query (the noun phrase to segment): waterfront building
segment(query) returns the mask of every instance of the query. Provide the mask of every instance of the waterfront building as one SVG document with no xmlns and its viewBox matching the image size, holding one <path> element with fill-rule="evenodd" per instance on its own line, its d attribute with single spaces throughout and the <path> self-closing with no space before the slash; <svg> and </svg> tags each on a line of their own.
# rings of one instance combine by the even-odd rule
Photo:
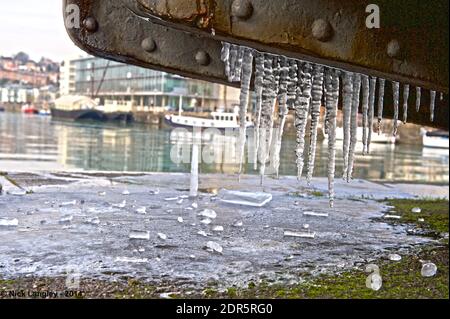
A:
<svg viewBox="0 0 450 319">
<path fill-rule="evenodd" d="M 214 83 L 191 79 L 172 74 L 106 60 L 89 56 L 64 61 L 61 71 L 61 95 L 73 94 L 90 96 L 96 99 L 98 103 L 106 108 L 119 106 L 129 108 L 134 112 L 156 112 L 177 111 L 181 106 L 184 110 L 197 111 L 232 110 L 238 104 L 239 96 L 239 90 Z"/>
</svg>

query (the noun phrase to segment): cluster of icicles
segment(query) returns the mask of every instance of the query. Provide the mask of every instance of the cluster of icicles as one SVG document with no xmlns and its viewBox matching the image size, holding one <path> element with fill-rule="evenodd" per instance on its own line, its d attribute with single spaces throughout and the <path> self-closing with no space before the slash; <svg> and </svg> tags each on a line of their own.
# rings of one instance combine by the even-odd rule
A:
<svg viewBox="0 0 450 319">
<path fill-rule="evenodd" d="M 330 206 L 333 207 L 334 199 L 334 191 L 337 113 L 341 87 L 343 92 L 342 94 L 344 139 L 343 146 L 344 168 L 343 177 L 348 183 L 352 178 L 357 138 L 357 117 L 360 105 L 362 103 L 363 125 L 363 154 L 369 154 L 375 114 L 375 102 L 376 86 L 378 85 L 377 113 L 378 121 L 377 129 L 380 133 L 382 123 L 385 85 L 384 79 L 358 74 L 285 57 L 262 53 L 250 48 L 227 43 L 223 43 L 221 58 L 225 65 L 225 71 L 229 82 L 241 82 L 240 105 L 240 128 L 239 145 L 240 163 L 239 176 L 242 172 L 246 139 L 246 118 L 250 87 L 255 61 L 255 79 L 256 109 L 253 117 L 255 132 L 255 145 L 254 156 L 255 170 L 259 166 L 262 184 L 271 147 L 274 142 L 273 163 L 277 176 L 280 163 L 280 153 L 282 137 L 286 118 L 289 107 L 295 111 L 296 147 L 298 178 L 302 176 L 304 168 L 304 159 L 308 155 L 306 179 L 309 186 L 313 176 L 321 105 L 325 105 L 325 117 L 324 124 L 325 132 L 328 136 L 328 177 Z M 399 82 L 392 82 L 394 101 L 394 122 L 393 135 L 397 134 L 397 125 L 399 113 L 399 96 L 400 86 Z M 403 122 L 407 121 L 409 85 L 405 84 L 403 88 Z M 274 134 L 275 109 L 278 102 L 279 110 L 279 134 Z M 431 121 L 433 121 L 436 92 L 431 90 Z M 421 87 L 416 87 L 416 111 L 420 109 Z M 305 155 L 305 134 L 309 134 L 309 152 Z M 307 133 L 307 124 L 309 117 L 311 121 L 310 129 Z"/>
</svg>

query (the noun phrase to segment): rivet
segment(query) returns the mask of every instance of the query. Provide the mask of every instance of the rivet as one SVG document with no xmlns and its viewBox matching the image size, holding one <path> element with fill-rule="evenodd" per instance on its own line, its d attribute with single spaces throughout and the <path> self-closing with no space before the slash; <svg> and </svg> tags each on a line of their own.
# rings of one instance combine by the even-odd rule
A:
<svg viewBox="0 0 450 319">
<path fill-rule="evenodd" d="M 399 42 L 395 39 L 394 39 L 390 41 L 387 46 L 387 53 L 391 58 L 395 58 L 399 56 L 400 54 L 400 46 Z"/>
<path fill-rule="evenodd" d="M 210 57 L 208 53 L 202 50 L 200 51 L 198 51 L 195 56 L 195 60 L 196 60 L 198 64 L 205 66 L 210 64 Z"/>
<path fill-rule="evenodd" d="M 98 29 L 98 23 L 95 18 L 91 17 L 87 17 L 83 22 L 83 24 L 85 28 L 87 31 L 92 33 L 97 31 Z"/>
<path fill-rule="evenodd" d="M 156 50 L 156 44 L 154 40 L 150 37 L 149 37 L 145 39 L 144 39 L 141 44 L 142 49 L 146 51 L 147 52 L 152 52 Z"/>
<path fill-rule="evenodd" d="M 231 7 L 231 12 L 232 16 L 238 18 L 242 20 L 246 20 L 250 18 L 252 16 L 253 12 L 253 7 L 250 1 L 248 0 L 234 0 Z"/>
<path fill-rule="evenodd" d="M 327 21 L 323 19 L 318 19 L 313 22 L 312 27 L 312 34 L 314 38 L 318 40 L 323 42 L 327 41 L 331 39 L 333 35 L 333 29 L 330 23 Z"/>
</svg>

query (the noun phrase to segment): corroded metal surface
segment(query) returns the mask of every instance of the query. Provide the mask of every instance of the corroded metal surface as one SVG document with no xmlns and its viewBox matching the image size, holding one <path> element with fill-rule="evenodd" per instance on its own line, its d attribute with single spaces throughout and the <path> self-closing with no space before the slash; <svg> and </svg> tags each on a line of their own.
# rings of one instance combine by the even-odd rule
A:
<svg viewBox="0 0 450 319">
<path fill-rule="evenodd" d="M 443 7 L 448 8 L 448 4 L 440 0 L 433 0 L 426 11 L 420 3 L 413 7 L 408 0 L 378 1 L 382 11 L 382 24 L 386 27 L 378 30 L 365 28 L 365 1 L 349 0 L 343 2 L 306 0 L 302 1 L 286 0 L 282 2 L 255 0 L 202 0 L 192 1 L 170 0 L 64 0 L 65 5 L 75 4 L 80 7 L 82 25 L 80 29 L 68 29 L 69 35 L 78 46 L 89 53 L 100 57 L 204 80 L 238 86 L 239 83 L 228 84 L 224 71 L 224 66 L 220 58 L 221 40 L 250 46 L 259 50 L 325 64 L 326 65 L 369 74 L 441 91 L 448 93 L 448 27 L 448 16 L 442 17 Z M 435 121 L 431 124 L 429 110 L 429 95 L 424 91 L 420 113 L 410 111 L 408 122 L 448 129 L 448 94 L 442 102 L 437 98 Z M 384 116 L 392 119 L 392 99 L 387 95 Z M 427 12 L 421 16 L 419 10 Z"/>
<path fill-rule="evenodd" d="M 93 55 L 121 62 L 178 74 L 189 77 L 221 83 L 227 83 L 223 63 L 220 59 L 221 42 L 213 39 L 207 39 L 198 35 L 181 31 L 156 24 L 136 16 L 119 0 L 100 1 L 96 0 L 64 0 L 64 8 L 71 3 L 80 6 L 81 28 L 72 28 L 66 29 L 75 44 L 85 51 Z M 207 63 L 203 60 L 199 62 L 197 57 L 206 53 L 208 56 Z M 64 11 L 64 16 L 68 14 Z"/>
<path fill-rule="evenodd" d="M 230 42 L 247 45 L 261 50 L 303 59 L 402 82 L 448 92 L 448 0 L 417 1 L 405 0 L 381 0 L 376 2 L 380 9 L 381 21 L 381 29 L 369 29 L 366 25 L 366 6 L 374 1 L 358 0 L 332 1 L 326 0 L 286 0 L 278 1 L 256 0 L 191 0 L 123 0 L 127 5 L 138 7 L 137 13 L 154 21 Z"/>
</svg>

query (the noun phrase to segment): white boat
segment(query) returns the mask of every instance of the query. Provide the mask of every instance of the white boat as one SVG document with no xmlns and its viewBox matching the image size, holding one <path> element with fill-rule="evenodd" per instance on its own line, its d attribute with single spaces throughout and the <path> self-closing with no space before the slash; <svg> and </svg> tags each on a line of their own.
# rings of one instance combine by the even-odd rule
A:
<svg viewBox="0 0 450 319">
<path fill-rule="evenodd" d="M 387 134 L 385 133 L 378 134 L 378 132 L 373 131 L 371 137 L 371 143 L 395 144 L 396 140 L 396 137 L 391 134 Z M 343 128 L 338 127 L 336 130 L 336 140 L 340 141 L 344 140 L 344 132 Z M 357 138 L 358 142 L 362 142 L 363 140 L 363 128 L 358 126 L 357 131 Z M 329 138 L 328 137 L 327 134 L 324 133 L 325 139 Z M 367 133 L 368 135 L 368 131 L 367 129 Z"/>
<path fill-rule="evenodd" d="M 195 127 L 202 128 L 232 129 L 239 128 L 239 116 L 237 112 L 232 113 L 222 112 L 211 112 L 211 118 L 203 118 L 190 116 L 176 115 L 166 115 L 165 119 L 168 124 L 172 126 L 191 128 Z M 247 117 L 246 122 L 246 128 L 252 127 L 253 124 Z"/>
<path fill-rule="evenodd" d="M 421 131 L 423 143 L 423 147 L 434 148 L 449 149 L 449 133 L 444 131 L 428 131 L 422 128 Z"/>
</svg>

